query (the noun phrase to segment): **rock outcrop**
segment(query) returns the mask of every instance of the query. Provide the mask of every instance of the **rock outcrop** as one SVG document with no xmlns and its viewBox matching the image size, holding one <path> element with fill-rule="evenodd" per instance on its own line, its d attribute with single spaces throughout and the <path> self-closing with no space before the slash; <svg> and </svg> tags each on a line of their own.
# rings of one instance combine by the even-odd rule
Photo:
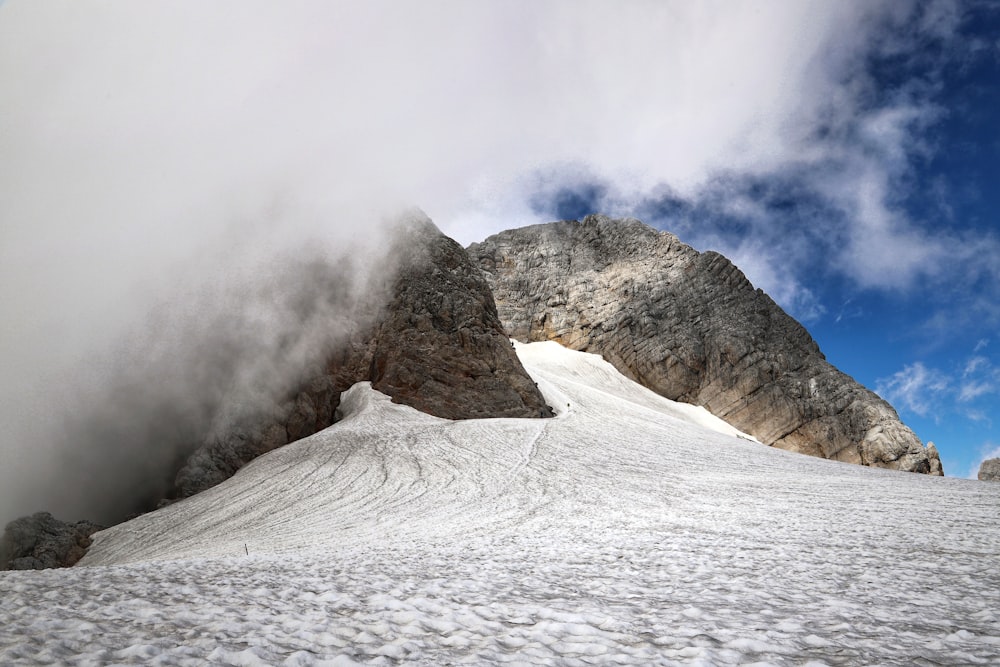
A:
<svg viewBox="0 0 1000 667">
<path fill-rule="evenodd" d="M 311 375 L 284 403 L 277 405 L 266 415 L 245 421 L 210 439 L 194 452 L 177 475 L 175 498 L 186 497 L 224 481 L 252 459 L 271 450 L 314 433 L 334 423 L 340 393 L 359 381 L 371 381 L 374 388 L 405 404 L 432 415 L 450 419 L 501 417 L 545 417 L 553 415 L 537 388 L 522 367 L 501 324 L 489 286 L 460 245 L 444 235 L 427 219 L 413 221 L 400 229 L 382 261 L 400 267 L 391 282 L 388 302 L 363 330 L 354 331 L 327 359 L 319 359 Z"/>
<path fill-rule="evenodd" d="M 91 534 L 104 528 L 88 521 L 81 521 L 71 524 L 60 521 L 47 512 L 40 512 L 29 516 L 22 517 L 7 524 L 0 542 L 0 570 L 15 570 L 42 569 L 71 566 L 81 559 L 91 543 Z"/>
<path fill-rule="evenodd" d="M 944 476 L 943 467 L 938 450 L 933 442 L 927 442 L 926 451 L 930 468 L 928 474 L 935 476 Z"/>
<path fill-rule="evenodd" d="M 622 373 L 665 397 L 700 405 L 763 442 L 784 449 L 857 464 L 942 475 L 936 450 L 927 451 L 889 404 L 829 364 L 808 332 L 761 290 L 756 290 L 736 267 L 719 253 L 696 251 L 671 234 L 654 230 L 638 221 L 589 216 L 581 222 L 566 221 L 505 231 L 467 248 L 490 282 L 502 321 L 511 336 L 523 341 L 555 340 L 572 349 L 599 353 Z"/>
<path fill-rule="evenodd" d="M 978 472 L 978 479 L 982 481 L 989 481 L 1000 482 L 1000 458 L 991 458 L 983 461 Z"/>
</svg>

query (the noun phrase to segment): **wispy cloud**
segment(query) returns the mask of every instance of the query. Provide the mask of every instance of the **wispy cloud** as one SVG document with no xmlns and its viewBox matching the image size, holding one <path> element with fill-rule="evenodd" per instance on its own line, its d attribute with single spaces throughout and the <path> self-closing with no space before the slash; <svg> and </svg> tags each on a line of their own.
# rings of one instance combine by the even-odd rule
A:
<svg viewBox="0 0 1000 667">
<path fill-rule="evenodd" d="M 853 299 L 847 299 L 842 304 L 835 317 L 835 322 L 839 323 L 845 320 L 858 318 L 864 316 L 864 310 L 859 306 L 854 304 Z"/>
<path fill-rule="evenodd" d="M 1000 375 L 987 357 L 980 355 L 974 355 L 968 359 L 962 372 L 957 400 L 961 402 L 969 402 L 987 394 L 993 393 L 997 390 L 996 381 L 1000 379 Z M 976 351 L 981 349 L 977 342 Z"/>
<path fill-rule="evenodd" d="M 771 116 L 755 118 L 743 139 L 732 139 L 723 160 L 711 160 L 700 147 L 684 153 L 690 167 L 682 174 L 640 158 L 630 173 L 615 159 L 559 172 L 565 179 L 555 193 L 549 183 L 533 196 L 532 211 L 556 216 L 590 209 L 639 217 L 676 233 L 695 247 L 717 249 L 736 261 L 757 285 L 770 292 L 783 307 L 804 320 L 822 316 L 826 309 L 814 286 L 831 276 L 864 290 L 926 294 L 945 323 L 968 313 L 967 296 L 956 294 L 955 285 L 981 285 L 986 300 L 995 303 L 1000 279 L 1000 240 L 988 232 L 962 230 L 936 221 L 955 219 L 948 192 L 940 179 L 930 185 L 916 182 L 917 168 L 941 150 L 931 130 L 951 113 L 941 95 L 946 66 L 968 59 L 974 46 L 961 36 L 966 12 L 959 2 L 937 1 L 925 3 L 840 3 L 841 12 L 825 17 L 840 24 L 838 33 L 819 32 L 809 61 L 791 69 L 792 89 L 810 92 L 786 108 L 782 91 L 770 103 Z M 712 116 L 713 126 L 725 133 L 747 119 L 741 112 L 764 107 L 753 92 L 748 93 L 740 114 Z M 917 190 L 932 194 L 918 215 L 908 208 L 905 200 Z M 691 145 L 667 132 L 648 145 L 689 149 Z M 875 71 L 894 71 L 892 86 L 883 86 Z M 537 203 L 549 195 L 553 202 L 547 210 Z M 687 133 L 684 123 L 670 126 Z"/>
<path fill-rule="evenodd" d="M 976 402 L 991 394 L 995 394 L 1000 386 L 1000 370 L 989 357 L 979 354 L 985 347 L 977 343 L 972 355 L 949 371 L 931 367 L 920 361 L 910 364 L 891 376 L 876 381 L 876 391 L 891 403 L 904 410 L 908 410 L 919 416 L 931 416 L 938 420 L 947 413 L 954 413 L 972 421 L 981 423 L 990 421 L 988 413 Z"/>
<path fill-rule="evenodd" d="M 962 383 L 960 388 L 957 401 L 962 402 L 968 402 L 986 394 L 992 393 L 996 390 L 993 384 L 989 382 L 972 381 Z"/>
<path fill-rule="evenodd" d="M 976 423 L 983 423 L 992 426 L 992 420 L 984 410 L 976 409 L 968 409 L 964 412 L 964 416 L 969 420 Z"/>
<path fill-rule="evenodd" d="M 991 366 L 989 359 L 983 356 L 976 355 L 970 358 L 966 364 L 963 373 L 963 377 L 968 377 L 982 370 L 989 368 Z M 981 345 L 978 342 L 973 351 L 977 352 L 982 349 Z"/>
<path fill-rule="evenodd" d="M 876 392 L 892 404 L 901 407 L 921 416 L 928 416 L 940 402 L 941 397 L 949 390 L 950 384 L 948 378 L 937 370 L 927 368 L 921 361 L 906 366 L 900 371 L 887 378 L 878 380 L 876 384 Z"/>
</svg>

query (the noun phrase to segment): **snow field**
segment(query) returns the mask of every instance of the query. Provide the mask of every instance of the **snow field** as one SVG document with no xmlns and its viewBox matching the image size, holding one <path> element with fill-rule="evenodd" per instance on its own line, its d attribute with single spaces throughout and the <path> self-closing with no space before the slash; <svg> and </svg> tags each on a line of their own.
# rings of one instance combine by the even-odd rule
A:
<svg viewBox="0 0 1000 667">
<path fill-rule="evenodd" d="M 0 574 L 0 664 L 178 664 L 393 665 L 398 664 L 719 665 L 1000 664 L 1000 485 L 863 468 L 790 454 L 753 443 L 699 408 L 672 403 L 628 381 L 598 358 L 545 343 L 518 347 L 523 362 L 559 415 L 551 420 L 440 420 L 393 403 L 364 384 L 345 394 L 343 422 L 259 459 L 213 490 L 100 533 L 81 568 Z"/>
</svg>

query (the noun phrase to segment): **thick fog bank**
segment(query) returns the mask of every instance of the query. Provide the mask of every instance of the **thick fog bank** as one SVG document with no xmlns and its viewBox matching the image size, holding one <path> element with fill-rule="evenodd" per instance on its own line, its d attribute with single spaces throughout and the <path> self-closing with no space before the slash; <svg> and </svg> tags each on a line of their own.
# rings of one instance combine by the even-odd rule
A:
<svg viewBox="0 0 1000 667">
<path fill-rule="evenodd" d="M 373 224 L 363 236 L 344 235 L 308 243 L 267 246 L 234 238 L 169 267 L 158 283 L 133 286 L 99 336 L 70 341 L 53 352 L 53 362 L 30 371 L 6 375 L 4 386 L 7 399 L 2 408 L 4 466 L 0 486 L 0 521 L 5 522 L 24 514 L 44 510 L 67 520 L 85 518 L 109 525 L 151 508 L 170 492 L 173 477 L 183 460 L 201 441 L 246 419 L 273 412 L 347 334 L 360 328 L 376 314 L 397 265 L 382 239 L 382 224 Z"/>
</svg>

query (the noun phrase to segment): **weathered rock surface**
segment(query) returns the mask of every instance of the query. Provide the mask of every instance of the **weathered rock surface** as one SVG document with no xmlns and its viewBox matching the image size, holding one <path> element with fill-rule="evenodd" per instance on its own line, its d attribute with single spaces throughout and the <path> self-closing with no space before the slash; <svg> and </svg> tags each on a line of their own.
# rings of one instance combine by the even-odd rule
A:
<svg viewBox="0 0 1000 667">
<path fill-rule="evenodd" d="M 250 460 L 266 452 L 324 429 L 334 422 L 340 393 L 359 381 L 372 381 L 372 386 L 398 402 L 436 416 L 451 419 L 499 417 L 547 417 L 553 414 L 519 361 L 502 326 L 488 284 L 461 246 L 442 234 L 429 220 L 417 220 L 400 230 L 384 259 L 387 267 L 399 262 L 401 267 L 392 281 L 388 303 L 374 319 L 374 324 L 352 333 L 345 343 L 324 360 L 319 358 L 312 374 L 287 401 L 261 416 L 207 441 L 188 460 L 176 477 L 176 498 L 187 497 L 227 479 Z"/>
<path fill-rule="evenodd" d="M 933 442 L 928 442 L 926 448 L 930 469 L 928 474 L 936 476 L 944 476 L 943 467 L 938 450 Z"/>
<path fill-rule="evenodd" d="M 91 543 L 91 535 L 104 527 L 83 520 L 72 524 L 60 521 L 47 512 L 40 512 L 29 516 L 22 517 L 7 524 L 0 542 L 0 570 L 42 569 L 71 566 L 81 559 Z"/>
<path fill-rule="evenodd" d="M 668 398 L 697 404 L 770 445 L 797 452 L 863 465 L 942 475 L 936 450 L 927 451 L 889 404 L 829 364 L 808 332 L 760 290 L 756 290 L 734 265 L 717 252 L 699 253 L 667 232 L 659 232 L 638 221 L 589 216 L 581 222 L 565 221 L 502 232 L 468 248 L 469 255 L 483 270 L 493 290 L 500 317 L 511 336 L 523 341 L 555 340 L 573 349 L 599 353 L 622 373 Z"/>
<path fill-rule="evenodd" d="M 982 481 L 991 481 L 1000 482 L 1000 458 L 991 458 L 983 461 L 978 472 L 978 479 Z"/>
</svg>

